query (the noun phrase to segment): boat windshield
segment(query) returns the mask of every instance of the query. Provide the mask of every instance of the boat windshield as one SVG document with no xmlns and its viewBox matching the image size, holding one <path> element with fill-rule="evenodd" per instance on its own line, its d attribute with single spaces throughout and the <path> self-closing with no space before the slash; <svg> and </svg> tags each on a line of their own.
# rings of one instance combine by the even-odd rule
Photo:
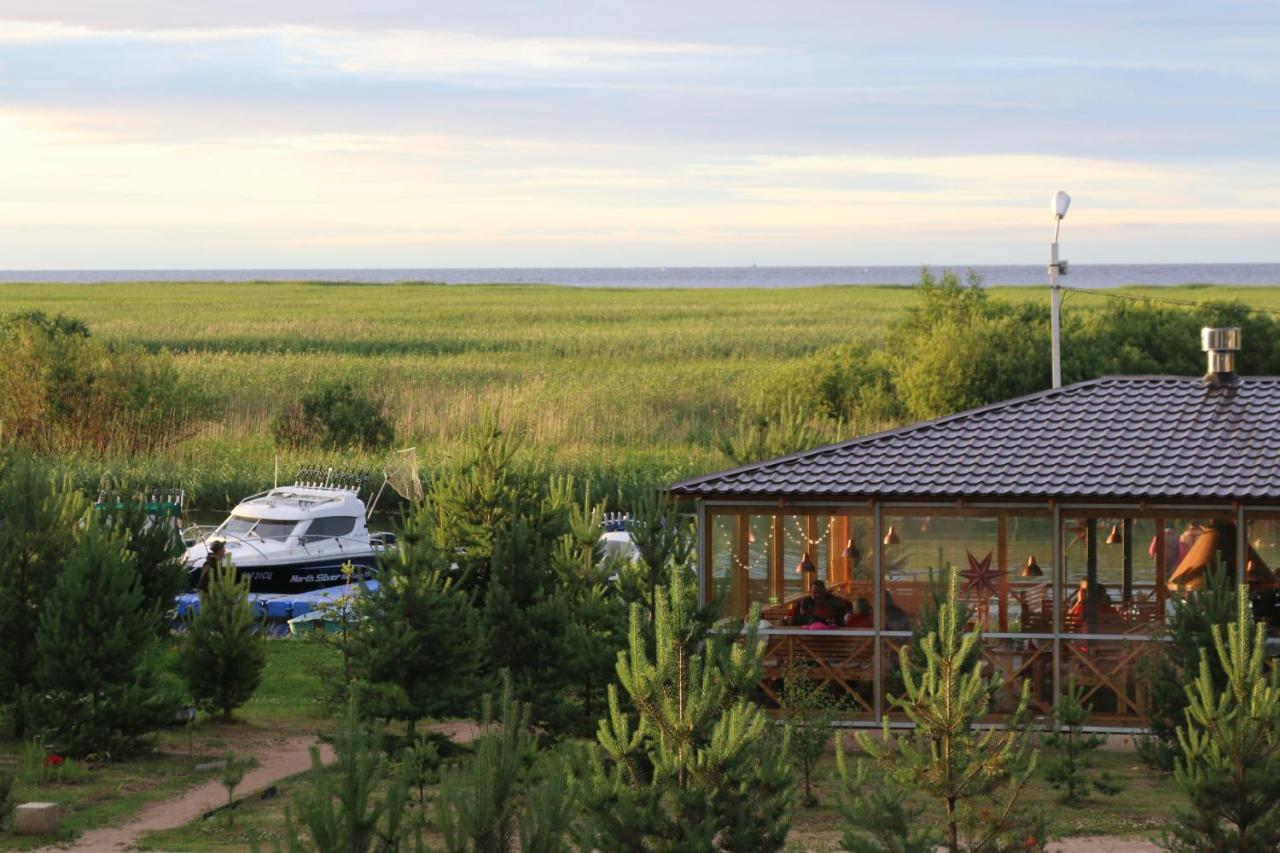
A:
<svg viewBox="0 0 1280 853">
<path fill-rule="evenodd" d="M 288 538 L 298 524 L 298 520 L 281 520 L 261 519 L 244 516 L 231 515 L 224 523 L 218 532 L 240 538 L 256 538 L 262 540 L 284 540 Z"/>
</svg>

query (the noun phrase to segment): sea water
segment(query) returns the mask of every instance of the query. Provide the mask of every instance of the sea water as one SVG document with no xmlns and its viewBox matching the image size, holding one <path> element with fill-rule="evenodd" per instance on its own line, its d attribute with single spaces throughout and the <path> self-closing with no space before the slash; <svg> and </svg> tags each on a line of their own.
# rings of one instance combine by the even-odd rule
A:
<svg viewBox="0 0 1280 853">
<path fill-rule="evenodd" d="M 640 288 L 791 287 L 822 285 L 875 285 L 912 284 L 919 278 L 921 266 L 821 266 L 749 267 L 489 268 L 258 269 L 0 271 L 0 282 L 89 283 L 148 281 L 311 281 L 368 283 L 429 282 L 460 285 L 490 283 Z M 1107 288 L 1135 284 L 1160 286 L 1207 283 L 1242 286 L 1280 285 L 1280 263 L 1207 264 L 1073 264 L 1061 284 L 1083 288 Z M 1045 285 L 1046 267 L 1035 265 L 937 265 L 929 265 L 936 273 L 949 268 L 963 274 L 972 268 L 989 285 Z"/>
</svg>

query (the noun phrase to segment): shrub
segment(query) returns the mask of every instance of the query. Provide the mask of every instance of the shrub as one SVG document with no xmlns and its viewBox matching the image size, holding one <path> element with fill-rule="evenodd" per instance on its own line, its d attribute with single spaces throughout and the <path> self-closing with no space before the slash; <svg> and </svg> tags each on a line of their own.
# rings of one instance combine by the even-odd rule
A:
<svg viewBox="0 0 1280 853">
<path fill-rule="evenodd" d="M 73 755 L 128 753 L 143 736 L 173 719 L 177 708 L 170 703 L 160 671 L 158 641 L 155 634 L 155 613 L 145 607 L 134 558 L 117 538 L 95 525 L 83 532 L 44 604 L 35 638 L 37 657 L 32 702 L 37 720 L 49 743 Z"/>
<path fill-rule="evenodd" d="M 1060 696 L 1055 713 L 1056 729 L 1042 740 L 1042 744 L 1058 753 L 1045 762 L 1045 776 L 1050 785 L 1061 792 L 1058 800 L 1066 804 L 1077 804 L 1087 799 L 1091 791 L 1110 796 L 1117 794 L 1123 789 L 1107 771 L 1093 776 L 1091 754 L 1105 744 L 1106 736 L 1085 734 L 1084 729 L 1091 716 L 1091 706 L 1086 706 L 1082 699 L 1084 688 L 1077 686 L 1071 676 L 1066 693 Z"/>
<path fill-rule="evenodd" d="M 251 699 L 260 682 L 266 659 L 260 622 L 249 599 L 249 577 L 238 578 L 234 564 L 228 559 L 211 573 L 207 591 L 200 593 L 200 607 L 188 616 L 181 666 L 192 696 L 198 707 L 210 711 L 221 711 L 224 720 L 230 721 L 233 710 Z"/>
<path fill-rule="evenodd" d="M 394 439 L 394 429 L 380 402 L 345 382 L 328 382 L 304 394 L 299 400 L 291 404 L 273 421 L 272 430 L 277 444 L 292 447 L 321 447 L 330 449 L 365 448 L 377 449 L 389 446 Z"/>
<path fill-rule="evenodd" d="M 812 679 L 796 668 L 788 668 L 784 679 L 780 715 L 781 721 L 788 727 L 790 734 L 790 759 L 800 774 L 804 785 L 804 804 L 809 808 L 819 804 L 813 792 L 813 780 L 817 765 L 832 739 L 833 725 L 838 716 L 839 704 L 831 697 L 827 684 Z"/>
<path fill-rule="evenodd" d="M 137 347 L 103 343 L 91 337 L 83 323 L 59 316 L 52 319 L 37 311 L 0 317 L 0 420 L 5 436 L 19 446 L 41 452 L 88 449 L 100 453 L 111 451 L 142 453 L 169 446 L 193 434 L 212 404 L 192 382 L 181 378 L 167 353 L 150 354 Z"/>
</svg>

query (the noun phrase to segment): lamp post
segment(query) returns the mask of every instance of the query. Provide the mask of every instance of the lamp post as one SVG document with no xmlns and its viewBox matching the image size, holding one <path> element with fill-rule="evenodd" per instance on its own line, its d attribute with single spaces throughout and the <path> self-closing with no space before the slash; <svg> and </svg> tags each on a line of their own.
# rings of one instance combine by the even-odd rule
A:
<svg viewBox="0 0 1280 853">
<path fill-rule="evenodd" d="M 1061 223 L 1070 205 L 1070 196 L 1064 191 L 1058 190 L 1052 200 L 1052 207 L 1055 217 L 1055 224 L 1048 272 L 1051 291 L 1051 338 L 1052 360 L 1052 388 L 1061 387 L 1061 358 L 1060 325 L 1061 292 L 1058 283 L 1058 275 L 1067 275 L 1067 261 L 1059 259 L 1058 239 Z"/>
</svg>

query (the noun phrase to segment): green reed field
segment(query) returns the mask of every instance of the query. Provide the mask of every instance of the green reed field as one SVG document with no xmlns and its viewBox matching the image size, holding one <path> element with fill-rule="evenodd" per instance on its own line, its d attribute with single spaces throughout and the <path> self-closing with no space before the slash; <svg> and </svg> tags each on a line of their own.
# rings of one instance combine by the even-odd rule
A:
<svg viewBox="0 0 1280 853">
<path fill-rule="evenodd" d="M 345 379 L 382 397 L 397 423 L 398 444 L 416 445 L 425 468 L 439 463 L 471 425 L 492 409 L 524 429 L 530 450 L 564 470 L 604 473 L 607 479 L 667 480 L 724 465 L 714 441 L 762 378 L 825 346 L 883 337 L 889 322 L 916 302 L 910 287 L 820 287 L 796 289 L 623 290 L 532 286 L 354 285 L 315 283 L 137 283 L 113 285 L 0 285 L 0 311 L 35 308 L 84 320 L 96 336 L 174 352 L 179 368 L 221 402 L 202 432 L 153 459 L 138 460 L 66 459 L 81 481 L 96 482 L 102 472 L 150 481 L 183 479 L 199 505 L 212 509 L 270 482 L 274 458 L 269 422 L 313 379 Z M 1238 299 L 1256 307 L 1280 309 L 1280 289 L 1196 287 L 1126 290 L 1181 300 Z M 996 299 L 1048 301 L 1046 287 L 994 289 Z M 1079 292 L 1068 296 L 1065 311 L 1084 310 L 1105 298 Z M 297 464 L 306 455 L 283 458 L 286 474 Z M 376 471 L 380 457 L 357 460 Z"/>
</svg>

